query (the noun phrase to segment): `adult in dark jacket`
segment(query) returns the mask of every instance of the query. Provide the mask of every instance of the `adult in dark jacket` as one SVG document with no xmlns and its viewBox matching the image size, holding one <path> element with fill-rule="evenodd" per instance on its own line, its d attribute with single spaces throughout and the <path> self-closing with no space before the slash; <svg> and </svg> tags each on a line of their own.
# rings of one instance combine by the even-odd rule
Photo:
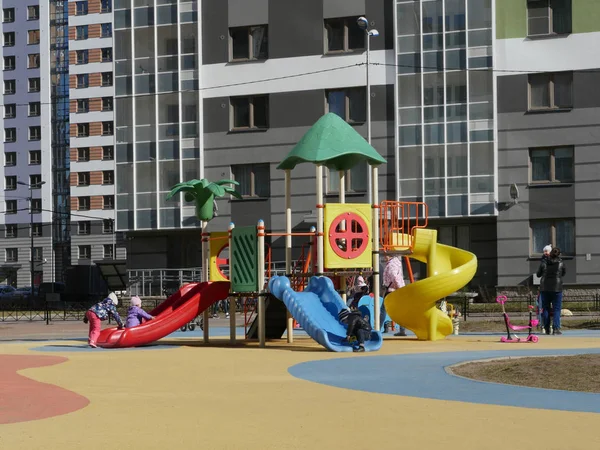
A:
<svg viewBox="0 0 600 450">
<path fill-rule="evenodd" d="M 542 300 L 542 307 L 543 309 L 542 316 L 544 327 L 546 334 L 550 334 L 550 308 L 553 308 L 553 334 L 558 335 L 562 334 L 561 329 L 561 313 L 563 290 L 563 284 L 562 280 L 566 272 L 565 266 L 560 256 L 560 249 L 556 247 L 552 249 L 548 258 L 543 258 L 536 275 L 541 278 L 540 287 L 540 292 Z"/>
</svg>

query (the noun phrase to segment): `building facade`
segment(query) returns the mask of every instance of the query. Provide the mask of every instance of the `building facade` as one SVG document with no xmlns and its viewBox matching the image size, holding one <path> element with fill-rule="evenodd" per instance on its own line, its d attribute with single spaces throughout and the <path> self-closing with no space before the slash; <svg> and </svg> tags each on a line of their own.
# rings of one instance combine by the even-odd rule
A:
<svg viewBox="0 0 600 450">
<path fill-rule="evenodd" d="M 69 73 L 70 179 L 71 243 L 71 264 L 90 264 L 95 260 L 124 258 L 124 248 L 116 245 L 115 226 L 115 181 L 114 112 L 113 31 L 112 1 L 107 0 L 91 0 L 87 1 L 70 1 L 68 5 L 69 21 Z"/>
<path fill-rule="evenodd" d="M 3 159 L 4 208 L 0 220 L 0 238 L 2 242 L 2 276 L 13 285 L 30 285 L 31 265 L 32 261 L 35 279 L 40 280 L 44 272 L 50 272 L 52 263 L 51 236 L 52 186 L 48 182 L 51 169 L 51 160 L 43 151 L 43 144 L 50 127 L 46 126 L 50 122 L 49 89 L 43 89 L 49 82 L 49 52 L 47 27 L 44 31 L 44 17 L 48 17 L 48 8 L 35 1 L 25 3 L 15 0 L 5 0 L 1 2 L 2 8 L 2 26 L 3 88 L 2 95 L 4 132 L 2 141 Z M 31 248 L 31 232 L 34 237 L 34 248 Z"/>
<path fill-rule="evenodd" d="M 538 266 L 543 246 L 550 244 L 561 248 L 567 271 L 565 282 L 581 286 L 597 284 L 600 271 L 598 231 L 600 227 L 600 212 L 598 198 L 600 187 L 600 95 L 596 87 L 599 79 L 600 61 L 594 49 L 600 37 L 600 3 L 586 0 L 542 0 L 529 2 L 510 0 L 497 3 L 496 62 L 498 94 L 498 172 L 499 194 L 498 233 L 498 285 L 528 284 Z M 511 185 L 519 191 L 515 202 L 510 194 Z"/>
</svg>

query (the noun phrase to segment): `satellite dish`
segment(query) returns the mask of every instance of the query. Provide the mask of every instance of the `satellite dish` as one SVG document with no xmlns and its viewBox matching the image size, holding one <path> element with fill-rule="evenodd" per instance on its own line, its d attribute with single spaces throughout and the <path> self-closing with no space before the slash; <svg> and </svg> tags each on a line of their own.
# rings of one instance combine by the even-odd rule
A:
<svg viewBox="0 0 600 450">
<path fill-rule="evenodd" d="M 514 184 L 511 184 L 509 189 L 510 191 L 510 196 L 514 203 L 516 204 L 519 197 L 519 190 L 516 184 L 512 183 Z"/>
</svg>

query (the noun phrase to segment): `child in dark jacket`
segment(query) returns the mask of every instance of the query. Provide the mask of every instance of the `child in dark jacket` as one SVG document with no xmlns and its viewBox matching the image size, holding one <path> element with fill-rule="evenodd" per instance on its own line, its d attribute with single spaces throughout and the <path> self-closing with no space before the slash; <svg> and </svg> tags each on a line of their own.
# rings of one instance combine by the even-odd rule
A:
<svg viewBox="0 0 600 450">
<path fill-rule="evenodd" d="M 137 296 L 131 297 L 131 305 L 128 310 L 126 322 L 125 327 L 130 328 L 137 326 L 141 324 L 143 319 L 148 320 L 154 319 L 154 316 L 149 314 L 141 308 L 141 299 Z"/>
<path fill-rule="evenodd" d="M 347 326 L 346 339 L 350 342 L 354 338 L 356 339 L 356 343 L 353 347 L 354 352 L 365 352 L 364 342 L 370 338 L 371 330 L 371 325 L 364 319 L 359 311 L 351 311 L 347 309 L 342 309 L 338 315 L 338 320 L 343 324 Z"/>
</svg>

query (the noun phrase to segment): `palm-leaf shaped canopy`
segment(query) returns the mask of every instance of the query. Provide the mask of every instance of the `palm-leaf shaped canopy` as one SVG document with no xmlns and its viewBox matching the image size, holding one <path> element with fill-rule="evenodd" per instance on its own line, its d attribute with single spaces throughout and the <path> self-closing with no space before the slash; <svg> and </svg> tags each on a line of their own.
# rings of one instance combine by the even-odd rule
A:
<svg viewBox="0 0 600 450">
<path fill-rule="evenodd" d="M 196 206 L 196 215 L 199 220 L 204 221 L 210 221 L 214 216 L 214 211 L 213 204 L 215 197 L 223 197 L 227 195 L 231 195 L 239 199 L 243 199 L 242 195 L 229 185 L 240 185 L 234 180 L 227 180 L 227 179 L 211 182 L 205 179 L 195 179 L 180 183 L 174 185 L 166 198 L 168 200 L 180 193 L 184 192 L 184 200 L 187 202 L 195 202 Z"/>
</svg>

